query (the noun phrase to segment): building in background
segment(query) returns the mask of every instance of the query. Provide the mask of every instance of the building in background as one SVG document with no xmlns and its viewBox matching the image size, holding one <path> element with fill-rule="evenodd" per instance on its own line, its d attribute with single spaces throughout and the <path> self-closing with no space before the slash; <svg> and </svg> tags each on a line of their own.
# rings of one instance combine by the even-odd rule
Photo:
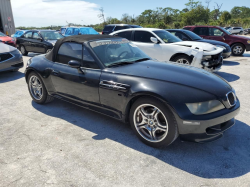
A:
<svg viewBox="0 0 250 187">
<path fill-rule="evenodd" d="M 0 0 L 0 31 L 10 36 L 15 33 L 15 26 L 13 16 L 11 4 L 11 1 L 9 0 Z"/>
</svg>

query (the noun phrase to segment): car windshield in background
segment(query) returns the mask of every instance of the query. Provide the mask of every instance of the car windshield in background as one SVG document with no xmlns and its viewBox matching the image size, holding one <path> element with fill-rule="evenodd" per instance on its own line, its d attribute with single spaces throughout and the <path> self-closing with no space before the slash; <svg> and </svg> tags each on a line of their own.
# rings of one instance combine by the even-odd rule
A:
<svg viewBox="0 0 250 187">
<path fill-rule="evenodd" d="M 138 47 L 131 43 L 126 39 L 108 39 L 106 40 L 102 40 L 91 42 L 90 41 L 90 46 L 91 46 L 95 53 L 105 66 L 108 67 L 116 64 L 123 63 L 133 63 L 140 60 L 146 59 L 150 59 L 150 57 L 148 56 L 138 48 Z"/>
<path fill-rule="evenodd" d="M 92 28 L 80 28 L 80 33 L 84 35 L 85 34 L 99 34 L 97 31 Z"/>
<path fill-rule="evenodd" d="M 63 38 L 63 37 L 60 33 L 53 31 L 40 31 L 40 33 L 45 40 L 57 40 Z"/>
<path fill-rule="evenodd" d="M 185 34 L 186 34 L 193 40 L 201 40 L 202 38 L 196 34 L 190 31 L 186 30 L 185 29 Z"/>
<path fill-rule="evenodd" d="M 222 27 L 219 28 L 229 35 L 232 35 L 229 31 Z"/>
<path fill-rule="evenodd" d="M 5 36 L 7 36 L 1 32 L 0 33 L 0 37 Z"/>
<path fill-rule="evenodd" d="M 173 43 L 182 41 L 182 40 L 172 34 L 168 32 L 163 30 L 158 30 L 160 31 L 153 31 L 154 33 L 166 43 Z"/>
<path fill-rule="evenodd" d="M 105 26 L 104 30 L 102 31 L 111 32 L 113 30 L 114 26 Z"/>
</svg>

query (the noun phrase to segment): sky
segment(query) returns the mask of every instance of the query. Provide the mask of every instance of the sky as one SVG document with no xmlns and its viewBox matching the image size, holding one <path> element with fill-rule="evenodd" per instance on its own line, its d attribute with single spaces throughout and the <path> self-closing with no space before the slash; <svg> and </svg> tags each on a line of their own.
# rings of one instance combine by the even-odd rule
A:
<svg viewBox="0 0 250 187">
<path fill-rule="evenodd" d="M 99 13 L 99 8 L 103 7 L 106 18 L 110 16 L 120 19 L 123 13 L 127 13 L 130 15 L 138 16 L 142 12 L 147 9 L 154 9 L 157 7 L 169 7 L 181 10 L 186 7 L 185 4 L 189 0 L 128 0 L 124 1 L 120 0 L 11 0 L 12 7 L 13 11 L 14 19 L 16 27 L 21 26 L 37 26 L 35 27 L 54 25 L 67 25 L 67 23 L 76 23 L 86 25 L 92 24 L 96 24 L 101 22 L 97 16 Z M 222 10 L 226 10 L 230 11 L 234 6 L 246 6 L 250 7 L 250 0 L 211 0 L 209 9 L 213 9 L 216 1 L 219 5 L 223 3 Z M 200 0 L 204 5 L 206 0 Z"/>
</svg>

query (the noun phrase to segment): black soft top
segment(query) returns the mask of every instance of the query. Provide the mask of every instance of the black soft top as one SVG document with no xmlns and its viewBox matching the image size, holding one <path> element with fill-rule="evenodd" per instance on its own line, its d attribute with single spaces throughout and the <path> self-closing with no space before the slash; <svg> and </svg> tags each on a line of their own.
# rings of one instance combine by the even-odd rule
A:
<svg viewBox="0 0 250 187">
<path fill-rule="evenodd" d="M 57 41 L 54 47 L 50 52 L 46 54 L 46 58 L 51 61 L 53 61 L 55 62 L 58 51 L 61 45 L 66 42 L 70 42 L 79 43 L 81 44 L 88 41 L 98 40 L 102 40 L 112 38 L 120 38 L 120 37 L 108 35 L 72 35 L 74 36 L 65 37 L 58 40 Z"/>
</svg>

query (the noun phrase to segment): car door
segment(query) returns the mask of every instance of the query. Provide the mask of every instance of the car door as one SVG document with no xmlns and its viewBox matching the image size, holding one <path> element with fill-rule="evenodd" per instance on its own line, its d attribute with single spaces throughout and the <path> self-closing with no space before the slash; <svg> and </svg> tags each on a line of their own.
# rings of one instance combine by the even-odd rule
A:
<svg viewBox="0 0 250 187">
<path fill-rule="evenodd" d="M 57 55 L 56 60 L 52 68 L 52 74 L 51 79 L 55 89 L 57 95 L 63 98 L 72 100 L 76 102 L 79 102 L 85 105 L 98 104 L 99 102 L 99 93 L 98 91 L 99 87 L 99 83 L 101 71 L 96 63 L 96 61 L 89 52 L 86 47 L 81 44 L 70 42 L 66 42 L 61 45 Z M 81 62 L 81 68 L 73 68 L 68 65 L 69 60 L 75 60 Z"/>
<path fill-rule="evenodd" d="M 225 42 L 224 33 L 223 31 L 218 28 L 213 28 L 212 27 L 208 28 L 208 30 L 209 36 L 205 38 L 218 41 Z"/>
<path fill-rule="evenodd" d="M 26 51 L 32 51 L 32 45 L 31 47 L 32 37 L 32 31 L 28 31 L 30 32 L 25 33 L 20 39 L 19 45 L 23 45 L 25 47 Z"/>
<path fill-rule="evenodd" d="M 33 32 L 33 37 L 32 46 L 34 50 L 34 52 L 41 53 L 45 53 L 46 49 L 46 45 L 43 38 L 42 37 L 39 32 Z"/>
<path fill-rule="evenodd" d="M 195 27 L 193 31 L 195 33 L 203 38 L 208 39 L 208 27 Z"/>
<path fill-rule="evenodd" d="M 154 59 L 161 60 L 167 60 L 169 59 L 165 59 L 164 54 L 162 50 L 162 46 L 160 46 L 165 44 L 156 44 L 151 41 L 150 38 L 153 37 L 158 38 L 150 32 L 146 31 L 134 31 L 133 40 L 132 44 L 133 43 L 134 44 L 147 54 L 149 56 Z"/>
</svg>

